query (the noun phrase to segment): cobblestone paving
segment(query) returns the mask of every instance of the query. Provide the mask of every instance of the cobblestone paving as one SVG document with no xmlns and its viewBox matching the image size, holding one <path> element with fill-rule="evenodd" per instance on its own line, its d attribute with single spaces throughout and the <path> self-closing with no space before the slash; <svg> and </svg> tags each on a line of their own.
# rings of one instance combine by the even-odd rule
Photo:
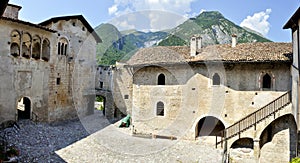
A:
<svg viewBox="0 0 300 163">
<path fill-rule="evenodd" d="M 111 125 L 106 121 L 102 114 L 98 113 L 76 121 L 69 121 L 62 123 L 52 124 L 52 125 L 41 123 L 36 124 L 27 120 L 19 122 L 20 130 L 10 128 L 0 131 L 2 135 L 6 131 L 9 145 L 15 145 L 20 151 L 19 162 L 36 162 L 40 163 L 49 162 L 57 163 L 64 162 L 76 163 L 113 162 L 197 162 L 210 163 L 221 162 L 221 151 L 213 148 L 213 145 L 206 145 L 202 142 L 198 141 L 197 142 L 180 140 L 151 139 L 135 137 L 131 136 L 129 129 L 122 129 L 117 127 L 117 124 Z"/>
</svg>

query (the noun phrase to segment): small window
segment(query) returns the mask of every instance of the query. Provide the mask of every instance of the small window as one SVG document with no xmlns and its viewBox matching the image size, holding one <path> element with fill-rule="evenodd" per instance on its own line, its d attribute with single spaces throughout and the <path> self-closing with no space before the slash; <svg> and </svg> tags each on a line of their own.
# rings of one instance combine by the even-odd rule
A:
<svg viewBox="0 0 300 163">
<path fill-rule="evenodd" d="M 60 54 L 63 55 L 64 55 L 64 50 L 65 44 L 63 42 L 61 45 L 61 50 Z"/>
<path fill-rule="evenodd" d="M 100 87 L 102 90 L 103 86 L 103 82 L 100 82 Z"/>
<path fill-rule="evenodd" d="M 65 43 L 64 51 L 64 55 L 67 55 L 67 49 L 68 45 L 66 44 Z"/>
<path fill-rule="evenodd" d="M 60 55 L 60 52 L 61 44 L 62 43 L 58 42 L 58 55 Z"/>
<path fill-rule="evenodd" d="M 215 73 L 213 76 L 213 85 L 220 85 L 220 75 L 219 77 L 218 73 Z"/>
<path fill-rule="evenodd" d="M 271 77 L 268 73 L 264 75 L 263 78 L 263 83 L 262 84 L 264 89 L 271 89 Z"/>
<path fill-rule="evenodd" d="M 164 74 L 160 74 L 158 77 L 158 85 L 165 85 L 165 75 Z"/>
<path fill-rule="evenodd" d="M 61 79 L 62 78 L 57 78 L 56 83 L 58 85 L 60 85 Z"/>
<path fill-rule="evenodd" d="M 164 116 L 164 103 L 163 102 L 159 102 L 157 103 L 156 114 L 158 116 Z"/>
<path fill-rule="evenodd" d="M 18 44 L 16 43 L 12 43 L 10 48 L 11 54 L 11 55 L 15 57 L 19 56 L 20 52 L 20 49 Z"/>
<path fill-rule="evenodd" d="M 124 99 L 129 99 L 129 95 L 124 95 Z"/>
<path fill-rule="evenodd" d="M 61 38 L 58 43 L 58 55 L 65 55 L 66 56 L 68 52 L 68 43 L 67 39 L 63 38 Z"/>
</svg>

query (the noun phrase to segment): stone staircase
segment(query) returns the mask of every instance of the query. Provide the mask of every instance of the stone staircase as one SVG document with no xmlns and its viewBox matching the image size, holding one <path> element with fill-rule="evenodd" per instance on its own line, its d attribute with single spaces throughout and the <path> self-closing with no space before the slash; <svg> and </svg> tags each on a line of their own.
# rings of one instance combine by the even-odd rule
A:
<svg viewBox="0 0 300 163">
<path fill-rule="evenodd" d="M 275 116 L 277 112 L 284 108 L 291 103 L 291 91 L 289 91 L 284 94 L 266 105 L 254 112 L 248 115 L 222 131 L 221 130 L 221 134 L 223 138 L 219 141 L 216 142 L 216 147 L 220 144 L 226 143 L 228 140 L 236 136 L 237 136 L 251 128 L 254 127 L 254 131 L 255 130 L 258 123 L 266 119 L 271 116 Z"/>
</svg>

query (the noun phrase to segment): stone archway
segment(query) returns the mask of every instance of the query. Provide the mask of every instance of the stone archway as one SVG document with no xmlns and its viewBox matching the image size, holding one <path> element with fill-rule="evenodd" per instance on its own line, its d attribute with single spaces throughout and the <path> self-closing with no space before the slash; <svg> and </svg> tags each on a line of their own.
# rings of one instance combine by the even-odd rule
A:
<svg viewBox="0 0 300 163">
<path fill-rule="evenodd" d="M 196 126 L 196 137 L 207 136 L 223 136 L 221 132 L 222 131 L 225 129 L 225 126 L 222 121 L 217 118 L 216 118 L 212 116 L 206 116 L 199 120 L 198 124 Z"/>
<path fill-rule="evenodd" d="M 106 97 L 101 95 L 96 95 L 95 102 L 95 109 L 100 110 L 104 113 L 102 114 L 105 115 L 106 101 Z"/>
<path fill-rule="evenodd" d="M 259 160 L 261 162 L 287 162 L 291 161 L 292 158 L 296 157 L 297 139 L 297 126 L 294 118 L 292 114 L 286 114 L 288 115 L 283 115 L 283 116 L 276 119 L 264 129 L 260 135 L 259 140 L 260 155 Z M 269 157 L 269 156 L 273 156 L 274 157 Z"/>
<path fill-rule="evenodd" d="M 25 97 L 21 98 L 18 102 L 17 106 L 17 110 L 18 120 L 26 119 L 30 119 L 31 117 L 31 101 L 28 97 Z"/>
</svg>

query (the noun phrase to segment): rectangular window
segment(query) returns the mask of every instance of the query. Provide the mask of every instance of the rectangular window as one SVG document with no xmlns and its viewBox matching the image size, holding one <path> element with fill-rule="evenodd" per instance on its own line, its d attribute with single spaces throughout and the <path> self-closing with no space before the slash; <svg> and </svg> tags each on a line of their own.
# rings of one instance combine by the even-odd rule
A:
<svg viewBox="0 0 300 163">
<path fill-rule="evenodd" d="M 100 82 L 100 87 L 102 90 L 103 86 L 103 82 Z"/>
<path fill-rule="evenodd" d="M 124 99 L 129 99 L 129 95 L 124 95 Z"/>
<path fill-rule="evenodd" d="M 60 55 L 60 48 L 61 44 L 62 43 L 58 42 L 58 55 Z"/>
<path fill-rule="evenodd" d="M 57 78 L 56 80 L 56 84 L 59 85 L 60 85 L 61 79 L 62 78 Z"/>
</svg>

